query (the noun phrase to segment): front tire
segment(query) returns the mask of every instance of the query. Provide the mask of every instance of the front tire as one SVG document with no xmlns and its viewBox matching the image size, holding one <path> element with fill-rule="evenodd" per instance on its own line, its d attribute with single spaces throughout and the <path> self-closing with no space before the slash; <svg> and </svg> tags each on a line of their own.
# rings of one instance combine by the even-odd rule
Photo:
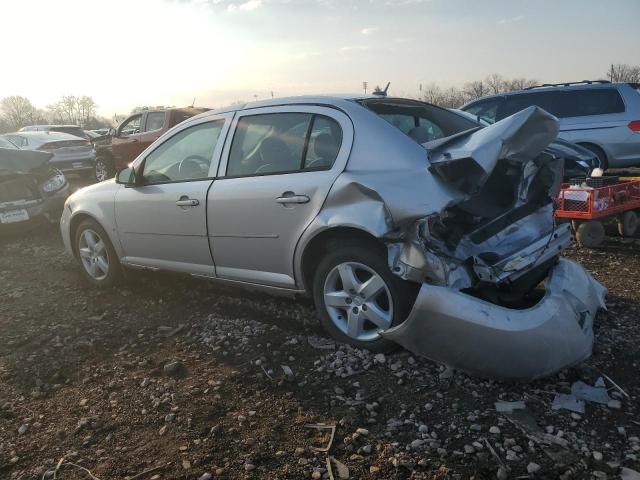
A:
<svg viewBox="0 0 640 480">
<path fill-rule="evenodd" d="M 121 277 L 121 267 L 116 253 L 105 231 L 98 223 L 90 219 L 86 219 L 80 224 L 75 233 L 75 244 L 78 260 L 80 263 L 85 278 L 92 284 L 99 287 L 111 287 L 118 283 Z"/>
<path fill-rule="evenodd" d="M 387 263 L 384 247 L 371 243 L 346 244 L 344 241 L 330 245 L 324 257 L 320 262 L 314 274 L 313 289 L 314 300 L 321 325 L 338 341 L 376 352 L 387 352 L 397 348 L 396 344 L 382 337 L 379 332 L 397 325 L 406 319 L 415 300 L 418 285 L 401 279 L 390 271 Z"/>
<path fill-rule="evenodd" d="M 113 177 L 115 173 L 114 169 L 109 161 L 101 157 L 97 157 L 95 161 L 94 170 L 94 176 L 97 182 L 101 182 Z"/>
</svg>

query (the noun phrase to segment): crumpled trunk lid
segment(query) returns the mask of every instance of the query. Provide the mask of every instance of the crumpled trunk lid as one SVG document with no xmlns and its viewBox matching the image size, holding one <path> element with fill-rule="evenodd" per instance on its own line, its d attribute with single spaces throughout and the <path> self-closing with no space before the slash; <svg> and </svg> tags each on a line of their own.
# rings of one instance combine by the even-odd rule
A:
<svg viewBox="0 0 640 480">
<path fill-rule="evenodd" d="M 431 172 L 466 195 L 465 199 L 449 205 L 429 228 L 426 237 L 426 246 L 451 260 L 466 264 L 476 275 L 466 287 L 479 282 L 498 283 L 518 278 L 537 265 L 554 257 L 570 242 L 570 232 L 566 226 L 556 226 L 553 215 L 553 200 L 559 190 L 562 179 L 562 159 L 544 150 L 556 137 L 559 128 L 557 119 L 538 107 L 530 107 L 489 127 L 424 144 L 428 151 Z"/>
</svg>

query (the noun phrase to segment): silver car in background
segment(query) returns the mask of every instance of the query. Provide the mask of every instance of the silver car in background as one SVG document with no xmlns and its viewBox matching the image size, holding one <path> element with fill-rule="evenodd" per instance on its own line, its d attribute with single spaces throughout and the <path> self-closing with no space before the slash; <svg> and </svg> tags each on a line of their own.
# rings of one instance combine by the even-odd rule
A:
<svg viewBox="0 0 640 480">
<path fill-rule="evenodd" d="M 547 84 L 518 91 L 481 98 L 464 105 L 461 109 L 476 116 L 489 123 L 494 123 L 532 105 L 539 106 L 559 118 L 560 122 L 559 138 L 583 146 L 596 154 L 604 168 L 617 168 L 635 166 L 640 166 L 640 85 L 627 83 L 610 83 L 606 81 L 584 81 L 558 84 Z"/>
<path fill-rule="evenodd" d="M 79 190 L 66 201 L 60 227 L 67 251 L 77 258 L 88 281 L 98 286 L 111 286 L 119 280 L 122 267 L 183 272 L 199 277 L 290 296 L 304 294 L 313 296 L 322 325 L 338 340 L 380 352 L 400 344 L 416 353 L 459 369 L 491 377 L 527 379 L 546 375 L 587 358 L 592 350 L 594 317 L 604 303 L 605 290 L 581 266 L 558 255 L 571 241 L 570 229 L 553 221 L 553 201 L 561 183 L 562 159 L 546 150 L 558 133 L 558 120 L 534 106 L 486 128 L 458 114 L 419 101 L 382 97 L 315 97 L 277 99 L 234 106 L 192 117 L 164 134 L 114 179 Z"/>
<path fill-rule="evenodd" d="M 91 141 L 66 133 L 51 131 L 44 132 L 34 131 L 20 131 L 20 132 L 5 134 L 7 138 L 23 150 L 34 150 L 52 153 L 50 164 L 68 175 L 93 176 L 96 153 Z"/>
</svg>

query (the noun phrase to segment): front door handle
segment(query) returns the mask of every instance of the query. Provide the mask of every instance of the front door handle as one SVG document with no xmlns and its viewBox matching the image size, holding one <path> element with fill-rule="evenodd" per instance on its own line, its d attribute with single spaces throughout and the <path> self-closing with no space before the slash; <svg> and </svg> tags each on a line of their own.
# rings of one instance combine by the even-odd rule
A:
<svg viewBox="0 0 640 480">
<path fill-rule="evenodd" d="M 183 197 L 181 197 L 181 199 L 175 202 L 176 205 L 182 207 L 191 207 L 199 205 L 199 200 L 195 199 L 191 199 Z"/>
<path fill-rule="evenodd" d="M 276 198 L 276 202 L 280 204 L 286 205 L 291 204 L 302 204 L 307 203 L 311 200 L 308 196 L 304 195 L 297 195 L 293 192 L 286 192 L 280 197 Z"/>
</svg>

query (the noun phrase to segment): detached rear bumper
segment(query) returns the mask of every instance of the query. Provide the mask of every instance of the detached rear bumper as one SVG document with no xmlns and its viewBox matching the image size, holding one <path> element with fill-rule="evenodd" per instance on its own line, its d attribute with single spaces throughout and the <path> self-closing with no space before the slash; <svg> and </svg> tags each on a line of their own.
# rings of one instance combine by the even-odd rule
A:
<svg viewBox="0 0 640 480">
<path fill-rule="evenodd" d="M 394 341 L 415 353 L 464 371 L 492 378 L 528 380 L 548 375 L 579 362 L 591 355 L 593 340 L 593 322 L 598 310 L 605 307 L 604 300 L 606 289 L 578 264 L 566 259 L 561 259 L 551 272 L 546 284 L 546 294 L 536 306 L 521 310 L 510 309 L 493 304 L 449 288 L 424 284 L 406 322 L 383 333 L 384 337 Z"/>
</svg>

